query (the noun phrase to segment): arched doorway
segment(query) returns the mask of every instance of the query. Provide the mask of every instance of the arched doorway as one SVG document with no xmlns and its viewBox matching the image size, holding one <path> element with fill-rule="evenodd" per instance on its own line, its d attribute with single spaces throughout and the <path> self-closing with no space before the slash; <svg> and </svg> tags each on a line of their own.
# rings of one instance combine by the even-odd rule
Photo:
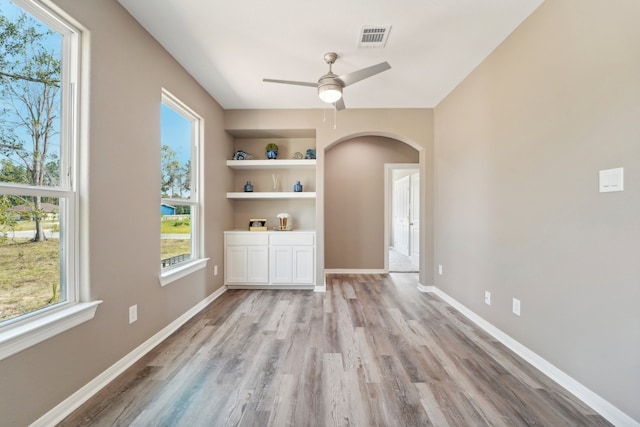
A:
<svg viewBox="0 0 640 427">
<path fill-rule="evenodd" d="M 399 140 L 382 136 L 369 136 L 365 135 L 346 139 L 330 147 L 325 151 L 324 174 L 324 264 L 326 273 L 384 273 L 386 268 L 385 203 L 385 163 L 404 163 L 415 164 L 419 163 L 419 153 L 417 149 Z"/>
</svg>

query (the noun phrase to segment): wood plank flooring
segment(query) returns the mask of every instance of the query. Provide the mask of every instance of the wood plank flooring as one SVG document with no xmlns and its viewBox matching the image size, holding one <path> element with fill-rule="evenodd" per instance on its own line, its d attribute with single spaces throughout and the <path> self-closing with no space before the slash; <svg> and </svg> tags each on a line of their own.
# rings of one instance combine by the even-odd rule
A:
<svg viewBox="0 0 640 427">
<path fill-rule="evenodd" d="M 326 293 L 273 290 L 229 290 L 126 372 L 62 422 L 61 426 L 464 426 L 609 426 L 607 421 L 501 345 L 436 296 L 417 291 L 417 274 L 329 275 Z"/>
</svg>

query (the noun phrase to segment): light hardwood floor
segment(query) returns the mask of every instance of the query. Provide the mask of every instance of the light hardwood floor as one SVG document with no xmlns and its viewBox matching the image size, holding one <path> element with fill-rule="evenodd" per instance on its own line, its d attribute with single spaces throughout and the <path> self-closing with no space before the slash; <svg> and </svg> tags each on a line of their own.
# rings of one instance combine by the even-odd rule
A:
<svg viewBox="0 0 640 427">
<path fill-rule="evenodd" d="M 229 290 L 111 384 L 62 422 L 61 426 L 335 426 L 608 426 L 604 419 L 486 334 L 437 297 L 417 291 L 417 274 L 393 274 L 389 275 L 329 275 L 326 294 L 306 291 Z"/>
</svg>

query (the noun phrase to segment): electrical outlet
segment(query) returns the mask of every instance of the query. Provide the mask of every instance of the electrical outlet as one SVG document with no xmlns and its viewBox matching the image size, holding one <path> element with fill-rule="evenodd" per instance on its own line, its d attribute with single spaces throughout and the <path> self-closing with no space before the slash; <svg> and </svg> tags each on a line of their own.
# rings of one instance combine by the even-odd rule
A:
<svg viewBox="0 0 640 427">
<path fill-rule="evenodd" d="M 512 309 L 513 313 L 519 316 L 520 316 L 521 303 L 519 299 L 513 298 Z"/>
<path fill-rule="evenodd" d="M 130 307 L 129 308 L 129 324 L 131 324 L 137 321 L 137 304 Z"/>
<path fill-rule="evenodd" d="M 441 265 L 438 266 L 438 271 L 439 275 L 443 275 L 443 266 Z"/>
<path fill-rule="evenodd" d="M 218 265 L 214 265 L 214 276 L 217 276 L 218 274 Z"/>
<path fill-rule="evenodd" d="M 485 291 L 484 300 L 485 304 L 490 305 L 491 305 L 491 295 L 490 291 Z"/>
</svg>

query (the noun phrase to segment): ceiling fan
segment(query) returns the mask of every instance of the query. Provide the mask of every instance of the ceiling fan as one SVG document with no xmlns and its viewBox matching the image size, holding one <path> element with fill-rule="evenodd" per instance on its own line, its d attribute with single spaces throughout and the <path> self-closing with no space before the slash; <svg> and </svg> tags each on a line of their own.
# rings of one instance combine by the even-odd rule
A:
<svg viewBox="0 0 640 427">
<path fill-rule="evenodd" d="M 318 95 L 321 100 L 326 103 L 333 104 L 336 110 L 341 110 L 345 109 L 344 100 L 342 96 L 343 88 L 392 68 L 386 61 L 372 66 L 368 67 L 340 76 L 337 75 L 332 72 L 332 66 L 338 58 L 337 53 L 331 52 L 324 55 L 324 60 L 329 66 L 329 72 L 318 79 L 317 83 L 284 80 L 268 79 L 263 79 L 264 82 L 288 84 L 303 86 L 316 87 L 318 91 Z"/>
</svg>

